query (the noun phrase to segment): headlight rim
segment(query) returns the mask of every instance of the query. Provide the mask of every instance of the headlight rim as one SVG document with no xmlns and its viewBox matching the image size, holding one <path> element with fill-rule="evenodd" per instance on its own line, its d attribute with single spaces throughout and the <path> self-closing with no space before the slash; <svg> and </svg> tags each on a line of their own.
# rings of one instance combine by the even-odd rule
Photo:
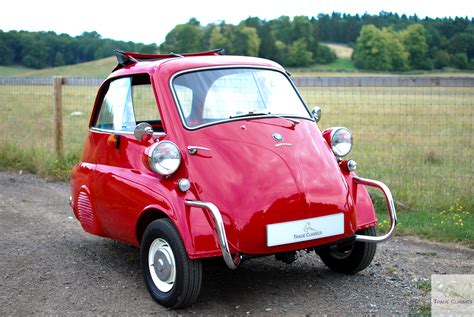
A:
<svg viewBox="0 0 474 317">
<path fill-rule="evenodd" d="M 176 172 L 179 168 L 181 164 L 182 160 L 182 157 L 181 152 L 179 148 L 174 142 L 168 140 L 164 140 L 155 143 L 149 148 L 148 155 L 147 154 L 149 168 L 154 172 L 158 174 L 163 176 L 167 176 L 171 175 Z M 177 166 L 173 171 L 164 173 L 162 171 L 158 170 L 154 167 L 153 156 L 153 154 L 156 148 L 162 144 L 164 144 L 165 143 L 170 144 L 174 146 L 176 149 L 178 154 L 179 162 Z"/>
<path fill-rule="evenodd" d="M 353 135 L 351 131 L 347 128 L 345 127 L 333 127 L 331 131 L 330 136 L 329 138 L 332 152 L 338 157 L 344 157 L 348 155 L 351 151 L 353 146 Z M 336 150 L 335 149 L 334 145 L 333 138 L 336 133 L 337 132 L 341 130 L 346 130 L 350 135 L 350 149 L 345 154 L 341 154 Z"/>
</svg>

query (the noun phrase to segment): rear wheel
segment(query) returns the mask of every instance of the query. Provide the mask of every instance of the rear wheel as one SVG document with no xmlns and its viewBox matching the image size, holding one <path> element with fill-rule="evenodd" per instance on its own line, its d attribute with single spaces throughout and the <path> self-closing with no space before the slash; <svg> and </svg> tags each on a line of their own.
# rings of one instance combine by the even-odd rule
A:
<svg viewBox="0 0 474 317">
<path fill-rule="evenodd" d="M 200 290 L 202 278 L 202 269 L 200 260 L 193 260 L 189 259 L 179 234 L 172 222 L 168 219 L 159 219 L 152 222 L 146 229 L 142 238 L 141 253 L 141 260 L 143 273 L 146 286 L 153 299 L 160 304 L 166 307 L 175 308 L 182 308 L 193 304 L 197 298 Z"/>
<path fill-rule="evenodd" d="M 369 266 L 373 259 L 376 251 L 376 243 L 360 242 L 354 242 L 350 247 L 344 250 L 325 248 L 318 251 L 318 253 L 324 263 L 332 270 L 337 272 L 349 274 L 354 274 L 364 269 Z M 370 227 L 357 232 L 358 234 L 374 236 L 376 235 L 375 227 Z"/>
</svg>

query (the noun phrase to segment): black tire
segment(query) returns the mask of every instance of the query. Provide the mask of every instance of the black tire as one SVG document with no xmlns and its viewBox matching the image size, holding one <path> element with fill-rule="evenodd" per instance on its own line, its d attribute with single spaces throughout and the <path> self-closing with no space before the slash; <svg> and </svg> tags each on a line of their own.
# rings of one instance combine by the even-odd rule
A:
<svg viewBox="0 0 474 317">
<path fill-rule="evenodd" d="M 164 306 L 175 309 L 181 308 L 192 305 L 198 297 L 200 291 L 202 279 L 202 268 L 200 260 L 193 260 L 189 259 L 178 231 L 169 219 L 158 219 L 149 224 L 143 235 L 140 254 L 143 273 L 146 286 L 150 294 L 155 301 Z M 149 265 L 149 257 L 152 257 L 153 266 Z M 155 262 L 157 265 L 158 269 L 155 269 Z M 152 254 L 150 254 L 150 248 L 152 248 Z"/>
<path fill-rule="evenodd" d="M 346 251 L 331 250 L 330 248 L 325 248 L 317 251 L 320 257 L 327 267 L 336 272 L 348 274 L 354 274 L 366 268 L 372 261 L 376 252 L 376 243 L 360 242 L 354 242 L 351 247 Z M 376 231 L 375 227 L 370 227 L 357 232 L 359 234 L 374 236 L 376 235 Z"/>
</svg>

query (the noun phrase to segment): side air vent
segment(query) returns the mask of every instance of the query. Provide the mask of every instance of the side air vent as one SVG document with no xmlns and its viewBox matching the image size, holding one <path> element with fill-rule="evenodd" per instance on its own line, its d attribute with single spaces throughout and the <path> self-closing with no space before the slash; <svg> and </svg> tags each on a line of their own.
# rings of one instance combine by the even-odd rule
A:
<svg viewBox="0 0 474 317">
<path fill-rule="evenodd" d="M 77 204 L 77 208 L 79 220 L 84 230 L 90 233 L 97 234 L 98 230 L 95 217 L 90 200 L 89 194 L 82 190 L 79 194 Z"/>
</svg>

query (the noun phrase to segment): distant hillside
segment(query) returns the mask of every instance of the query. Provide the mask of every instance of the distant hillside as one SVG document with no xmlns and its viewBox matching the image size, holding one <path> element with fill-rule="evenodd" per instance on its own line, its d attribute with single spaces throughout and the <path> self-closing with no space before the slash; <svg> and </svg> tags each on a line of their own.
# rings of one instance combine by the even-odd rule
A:
<svg viewBox="0 0 474 317">
<path fill-rule="evenodd" d="M 121 41 L 104 38 L 96 32 L 85 32 L 79 36 L 72 37 L 66 34 L 57 34 L 51 31 L 45 32 L 13 31 L 4 32 L 0 29 L 0 65 L 5 66 L 22 66 L 37 69 L 70 65 L 101 59 L 114 55 L 114 49 L 125 51 L 138 51 L 144 53 L 154 53 L 158 50 L 156 44 L 147 44 Z"/>
<path fill-rule="evenodd" d="M 97 77 L 104 78 L 108 76 L 116 66 L 116 61 L 115 56 L 94 61 L 73 65 L 37 70 L 29 68 L 14 66 L 0 66 L 0 77 L 6 76 L 9 77 L 49 77 L 53 76 L 76 77 Z M 326 65 L 314 65 L 310 67 L 300 68 L 289 68 L 294 77 L 302 76 L 304 77 L 321 76 L 387 76 L 392 74 L 377 72 L 378 73 L 362 72 L 356 70 L 351 60 L 343 57 L 348 55 L 350 48 L 337 44 L 328 44 L 338 54 L 342 54 L 337 61 Z M 435 71 L 415 72 L 410 74 L 414 75 L 443 76 L 474 76 L 474 73 L 463 72 L 453 69 L 447 69 L 443 71 Z"/>
<path fill-rule="evenodd" d="M 336 53 L 337 58 L 342 59 L 351 59 L 351 57 L 353 50 L 350 46 L 344 44 L 336 43 L 323 43 L 326 45 Z"/>
<path fill-rule="evenodd" d="M 38 70 L 21 67 L 11 66 L 0 66 L 0 76 L 8 76 L 12 77 L 16 76 L 21 77 L 25 76 L 28 77 L 47 77 L 54 76 L 77 77 L 105 77 L 110 74 L 117 64 L 116 57 L 109 57 L 104 59 L 72 65 L 49 68 Z"/>
</svg>

